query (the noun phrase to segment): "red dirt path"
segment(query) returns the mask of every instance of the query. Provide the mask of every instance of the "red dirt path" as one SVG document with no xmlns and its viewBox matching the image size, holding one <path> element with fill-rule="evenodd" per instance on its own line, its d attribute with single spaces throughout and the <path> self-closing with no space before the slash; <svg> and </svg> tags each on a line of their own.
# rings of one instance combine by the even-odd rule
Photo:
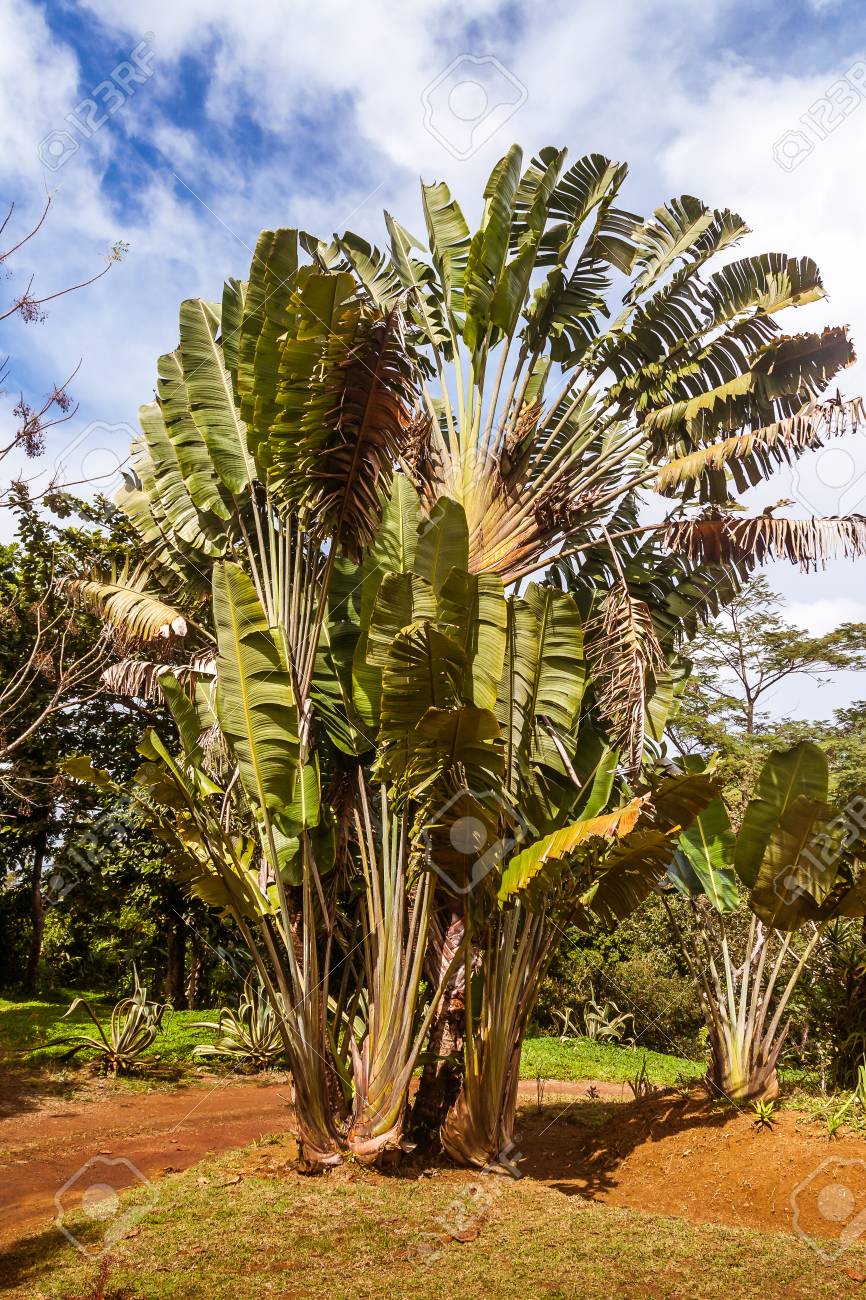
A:
<svg viewBox="0 0 866 1300">
<path fill-rule="evenodd" d="M 54 1195 L 90 1159 L 127 1160 L 148 1179 L 167 1171 L 184 1169 L 211 1153 L 244 1146 L 268 1133 L 283 1131 L 288 1126 L 290 1086 L 287 1082 L 264 1084 L 244 1079 L 183 1088 L 170 1092 L 113 1092 L 93 1100 L 69 1102 L 54 1101 L 33 1110 L 0 1118 L 0 1242 L 5 1244 L 45 1227 L 56 1215 Z M 118 1188 L 136 1182 L 135 1173 L 122 1163 L 111 1167 L 111 1185 Z"/>
<path fill-rule="evenodd" d="M 590 1098 L 588 1081 L 546 1084 L 541 1112 L 536 1105 L 536 1083 L 522 1083 L 519 1146 L 524 1155 L 521 1171 L 567 1195 L 577 1195 L 614 1205 L 690 1219 L 777 1232 L 793 1232 L 795 1203 L 799 1205 L 801 1227 L 810 1234 L 832 1239 L 849 1223 L 866 1231 L 853 1217 L 866 1207 L 866 1143 L 851 1136 L 829 1143 L 820 1126 L 791 1110 L 777 1111 L 773 1132 L 756 1130 L 752 1113 L 711 1107 L 698 1092 L 686 1099 L 669 1092 L 635 1103 L 624 1096 L 621 1084 L 597 1083 Z M 45 1228 L 56 1214 L 54 1196 L 88 1160 L 127 1161 L 149 1180 L 167 1171 L 185 1169 L 209 1154 L 240 1147 L 289 1127 L 290 1084 L 239 1079 L 183 1088 L 170 1092 L 107 1092 L 95 1099 L 33 1102 L 33 1109 L 0 1118 L 0 1243 L 5 1244 Z M 137 1179 L 123 1163 L 112 1164 L 111 1185 L 118 1188 Z M 847 1208 L 839 1202 L 839 1183 L 855 1207 L 834 1220 L 831 1213 Z M 71 1192 L 63 1203 L 69 1209 L 75 1202 Z"/>
</svg>

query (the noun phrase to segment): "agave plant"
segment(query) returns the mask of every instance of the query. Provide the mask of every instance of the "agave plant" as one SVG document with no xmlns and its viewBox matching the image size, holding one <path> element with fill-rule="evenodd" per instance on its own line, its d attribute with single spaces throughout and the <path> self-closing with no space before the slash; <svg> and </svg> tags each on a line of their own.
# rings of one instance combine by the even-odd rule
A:
<svg viewBox="0 0 866 1300">
<path fill-rule="evenodd" d="M 773 751 L 764 766 L 736 837 L 732 831 L 724 805 L 719 797 L 700 813 L 680 839 L 680 847 L 669 873 L 674 885 L 692 900 L 695 924 L 692 934 L 680 938 L 698 984 L 711 1048 L 709 1088 L 736 1101 L 770 1100 L 779 1094 L 777 1063 L 788 1032 L 785 1014 L 799 979 L 829 924 L 841 917 L 862 916 L 866 910 L 866 878 L 859 872 L 866 850 L 861 824 L 827 802 L 829 775 L 826 756 L 817 746 L 804 741 L 786 751 Z M 739 904 L 742 891 L 751 913 L 742 961 L 736 961 L 723 918 Z"/>
<path fill-rule="evenodd" d="M 251 975 L 247 977 L 237 1010 L 226 1007 L 221 1008 L 218 1020 L 194 1022 L 194 1027 L 212 1030 L 217 1036 L 217 1042 L 195 1046 L 193 1057 L 215 1057 L 224 1059 L 232 1064 L 258 1071 L 274 1066 L 283 1054 L 284 1048 L 278 1017 L 267 997 L 260 982 Z"/>
<path fill-rule="evenodd" d="M 75 998 L 62 1018 L 67 1019 L 81 1006 L 96 1029 L 96 1034 L 91 1034 L 78 1030 L 53 1038 L 40 1047 L 68 1046 L 69 1050 L 60 1058 L 65 1061 L 84 1051 L 96 1053 L 102 1069 L 115 1075 L 140 1065 L 142 1056 L 153 1044 L 166 1019 L 172 1015 L 171 1006 L 148 999 L 146 986 L 141 985 L 136 971 L 133 996 L 118 1001 L 112 1011 L 108 1026 L 104 1029 L 98 1016 L 86 999 L 79 997 Z"/>
<path fill-rule="evenodd" d="M 593 1041 L 608 1041 L 618 1043 L 625 1040 L 629 1045 L 634 1046 L 634 1014 L 629 1012 L 621 1012 L 617 1004 L 609 1000 L 601 1004 L 590 997 L 583 1010 L 585 1035 Z M 631 1030 L 631 1037 L 625 1037 Z"/>
<path fill-rule="evenodd" d="M 292 229 L 263 232 L 246 282 L 227 281 L 220 304 L 191 300 L 180 306 L 179 346 L 159 359 L 155 401 L 145 405 L 121 504 L 142 539 L 148 571 L 87 578 L 78 591 L 113 623 L 139 636 L 140 652 L 111 668 L 114 688 L 158 692 L 174 714 L 180 746 L 146 735 L 137 795 L 194 890 L 235 917 L 281 1027 L 304 1157 L 312 1168 L 339 1162 L 348 1151 L 374 1161 L 401 1147 L 410 1077 L 429 1039 L 419 1101 L 454 1157 L 485 1165 L 511 1138 L 520 1046 L 539 986 L 564 924 L 598 915 L 614 923 L 640 903 L 669 863 L 680 831 L 713 797 L 705 776 L 655 773 L 659 742 L 684 671 L 676 651 L 755 564 L 781 554 L 807 567 L 838 553 L 863 553 L 866 521 L 745 518 L 732 512 L 732 494 L 862 420 L 859 403 L 821 402 L 822 391 L 854 354 L 844 329 L 784 336 L 774 314 L 824 295 L 812 261 L 772 253 L 706 269 L 747 231 L 739 216 L 682 196 L 643 220 L 617 206 L 627 169 L 595 154 L 567 166 L 565 150 L 545 149 L 526 166 L 516 146 L 492 170 L 475 232 L 443 183 L 422 186 L 426 241 L 386 216 L 387 251 L 349 232 L 328 243 Z M 671 499 L 664 520 L 643 524 L 641 492 L 651 489 Z M 462 1048 L 462 1073 L 446 1078 Z M 526 581 L 552 563 L 547 581 Z"/>
</svg>

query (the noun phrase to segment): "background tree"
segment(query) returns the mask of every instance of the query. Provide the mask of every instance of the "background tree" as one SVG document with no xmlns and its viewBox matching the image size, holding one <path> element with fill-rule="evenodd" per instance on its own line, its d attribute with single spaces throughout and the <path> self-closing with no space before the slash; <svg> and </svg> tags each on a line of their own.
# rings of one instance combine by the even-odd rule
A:
<svg viewBox="0 0 866 1300">
<path fill-rule="evenodd" d="M 735 820 L 751 791 L 760 768 L 772 749 L 785 747 L 803 739 L 831 739 L 838 729 L 822 723 L 787 719 L 768 708 L 780 684 L 803 677 L 819 684 L 829 681 L 836 672 L 862 669 L 866 664 L 866 624 L 846 624 L 823 636 L 811 636 L 803 629 L 793 627 L 782 615 L 783 605 L 762 574 L 748 581 L 727 603 L 723 614 L 699 630 L 687 648 L 692 670 L 669 730 L 681 751 L 717 755 L 714 770 L 723 787 L 726 802 Z M 849 726 L 857 729 L 853 714 Z"/>
<path fill-rule="evenodd" d="M 68 575 L 122 564 L 138 555 L 135 537 L 124 516 L 103 498 L 90 504 L 57 492 L 48 498 L 56 520 L 39 510 L 20 488 L 11 494 L 18 523 L 16 540 L 0 549 L 0 813 L 6 872 L 6 912 L 20 915 L 23 894 L 27 897 L 28 937 L 24 959 L 14 975 L 28 993 L 37 989 L 47 902 L 91 895 L 85 881 L 124 842 L 123 819 L 129 820 L 125 807 L 112 817 L 95 791 L 68 780 L 62 769 L 62 759 L 87 747 L 120 780 L 130 779 L 139 762 L 136 745 L 143 724 L 167 719 L 164 711 L 150 701 L 114 697 L 107 689 L 101 674 L 124 647 L 124 638 L 104 630 L 100 621 L 70 598 L 62 586 Z M 173 993 L 182 1001 L 185 982 L 182 957 L 186 947 L 185 914 L 163 865 L 160 891 L 147 910 L 160 915 L 160 932 L 176 935 Z M 138 833 L 140 865 L 158 856 L 144 851 L 145 835 Z M 153 653 L 165 656 L 171 652 L 171 638 L 162 637 Z"/>
<path fill-rule="evenodd" d="M 16 448 L 21 448 L 27 457 L 38 457 L 45 449 L 45 434 L 50 428 L 73 418 L 78 410 L 67 390 L 80 365 L 80 360 L 64 381 L 53 385 L 45 395 L 38 399 L 26 398 L 22 390 L 12 413 L 15 424 L 0 437 L 0 461 Z M 0 306 L 0 322 L 16 318 L 27 323 L 41 323 L 46 317 L 46 304 L 91 285 L 108 273 L 114 263 L 122 260 L 129 246 L 118 240 L 109 252 L 105 268 L 95 275 L 77 284 L 43 293 L 35 286 L 35 275 L 30 276 L 25 286 L 18 285 L 9 303 Z M 10 276 L 14 273 L 11 259 L 39 233 L 48 215 L 53 200 L 50 194 L 36 223 L 14 238 L 15 242 L 0 251 L 0 275 Z M 10 357 L 0 355 L 0 396 L 11 373 Z M 15 206 L 12 202 L 0 225 L 1 239 L 14 216 Z"/>
</svg>

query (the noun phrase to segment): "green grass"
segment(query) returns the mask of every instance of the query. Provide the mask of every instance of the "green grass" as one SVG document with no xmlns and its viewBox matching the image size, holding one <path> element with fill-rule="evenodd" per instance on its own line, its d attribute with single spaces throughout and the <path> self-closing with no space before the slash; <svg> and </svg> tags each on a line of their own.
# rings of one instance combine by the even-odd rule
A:
<svg viewBox="0 0 866 1300">
<path fill-rule="evenodd" d="M 25 1064 L 35 1065 L 55 1063 L 68 1049 L 63 1047 L 40 1048 L 41 1043 L 79 1028 L 96 1035 L 96 1030 L 83 1008 L 79 1008 L 67 1019 L 61 1019 L 75 996 L 84 996 L 104 1026 L 108 1024 L 115 1001 L 113 997 L 96 993 L 59 990 L 46 998 L 24 1002 L 16 1002 L 0 999 L 0 1055 L 14 1058 Z M 192 1049 L 197 1044 L 212 1041 L 213 1031 L 192 1028 L 195 1021 L 218 1019 L 218 1011 L 176 1011 L 167 1021 L 164 1028 L 142 1059 L 153 1061 L 158 1057 L 161 1064 L 180 1067 L 190 1065 Z M 86 1060 L 94 1055 L 83 1050 L 74 1060 Z"/>
<path fill-rule="evenodd" d="M 625 1082 L 636 1077 L 645 1056 L 649 1081 L 669 1086 L 684 1078 L 698 1078 L 705 1072 L 704 1063 L 661 1053 L 582 1038 L 571 1038 L 562 1044 L 556 1036 L 527 1038 L 522 1054 L 521 1077 L 525 1079 L 578 1080 Z M 40 1048 L 40 1044 L 75 1027 L 82 1027 L 96 1033 L 82 1007 L 68 1021 L 61 1018 L 75 996 L 85 996 L 104 1024 L 108 1023 L 115 998 L 103 994 L 60 989 L 43 998 L 24 1002 L 0 999 L 0 1056 L 7 1066 L 17 1063 L 35 1068 L 54 1066 L 67 1049 L 62 1047 Z M 192 1028 L 195 1021 L 218 1019 L 218 1010 L 175 1012 L 142 1060 L 176 1072 L 189 1072 L 194 1065 L 192 1050 L 196 1045 L 214 1040 L 212 1031 Z M 816 1091 L 817 1081 L 802 1071 L 782 1070 L 781 1076 L 786 1085 L 797 1087 L 798 1094 Z M 94 1058 L 86 1050 L 74 1058 L 74 1065 Z"/>
<path fill-rule="evenodd" d="M 605 1081 L 625 1081 L 636 1076 L 646 1055 L 648 1076 L 655 1083 L 672 1084 L 680 1074 L 699 1075 L 704 1067 L 688 1060 L 581 1038 L 561 1043 L 557 1037 L 539 1037 L 526 1040 L 521 1065 L 521 1077 L 534 1080 L 540 1071 L 544 1078 L 561 1080 L 590 1079 Z M 85 996 L 103 1023 L 107 1025 L 115 999 L 96 993 L 77 994 L 71 990 L 60 990 L 42 999 L 23 1002 L 0 1000 L 0 1054 L 8 1059 L 12 1053 L 32 1053 L 16 1058 L 31 1065 L 52 1065 L 67 1049 L 60 1047 L 39 1049 L 39 1044 L 67 1032 L 72 1025 L 95 1031 L 82 1007 L 68 1020 L 60 1019 L 75 996 Z M 192 1028 L 194 1021 L 217 1019 L 217 1011 L 175 1012 L 143 1059 L 153 1061 L 158 1057 L 161 1065 L 182 1068 L 192 1066 L 192 1050 L 197 1044 L 212 1041 L 211 1031 Z M 93 1055 L 82 1051 L 75 1060 L 87 1061 Z"/>
<path fill-rule="evenodd" d="M 126 1231 L 102 1263 L 86 1260 L 53 1229 L 8 1251 L 0 1261 L 0 1291 L 19 1300 L 83 1300 L 87 1298 L 161 1300 L 206 1296 L 213 1300 L 248 1300 L 249 1296 L 355 1298 L 490 1298 L 604 1296 L 608 1300 L 768 1300 L 825 1300 L 861 1296 L 866 1252 L 853 1246 L 835 1264 L 823 1264 L 808 1246 L 791 1236 L 705 1225 L 594 1204 L 528 1178 L 517 1181 L 453 1171 L 430 1177 L 377 1175 L 348 1167 L 321 1178 L 302 1178 L 286 1166 L 292 1150 L 283 1141 L 228 1154 L 121 1197 Z M 81 1241 L 96 1248 L 105 1226 L 73 1215 L 67 1224 Z"/>
<path fill-rule="evenodd" d="M 672 1085 L 682 1076 L 699 1078 L 705 1071 L 705 1064 L 640 1048 L 633 1049 L 586 1038 L 569 1039 L 562 1044 L 557 1037 L 538 1037 L 525 1040 L 521 1063 L 521 1078 L 534 1079 L 540 1074 L 544 1079 L 559 1080 L 585 1079 L 616 1082 L 632 1080 L 640 1071 L 645 1057 L 647 1074 L 652 1083 Z"/>
</svg>

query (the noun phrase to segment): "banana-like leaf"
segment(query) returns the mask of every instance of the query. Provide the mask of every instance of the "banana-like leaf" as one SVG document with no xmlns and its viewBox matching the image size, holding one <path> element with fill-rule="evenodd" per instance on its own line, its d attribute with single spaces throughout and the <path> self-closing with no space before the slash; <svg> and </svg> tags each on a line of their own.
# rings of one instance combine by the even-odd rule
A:
<svg viewBox="0 0 866 1300">
<path fill-rule="evenodd" d="M 532 681 L 528 709 L 531 717 L 545 717 L 556 727 L 569 730 L 574 722 L 583 694 L 585 679 L 582 620 L 573 597 L 556 589 L 531 583 L 525 591 L 524 600 L 537 621 L 538 635 L 537 669 Z"/>
<path fill-rule="evenodd" d="M 500 728 L 491 710 L 462 706 L 454 709 L 429 708 L 418 722 L 411 739 L 411 750 L 406 778 L 415 799 L 419 799 L 435 784 L 447 782 L 447 788 L 461 786 L 471 791 L 482 792 L 499 785 L 502 771 L 502 753 L 495 743 L 499 738 Z"/>
<path fill-rule="evenodd" d="M 145 659 L 127 658 L 108 665 L 101 674 L 101 680 L 108 690 L 121 696 L 157 701 L 162 700 L 161 678 L 170 673 L 185 684 L 198 686 L 200 679 L 213 680 L 215 673 L 215 661 L 213 655 L 201 655 L 183 665 Z"/>
<path fill-rule="evenodd" d="M 535 721 L 529 710 L 539 672 L 539 643 L 537 619 L 525 601 L 510 597 L 507 602 L 506 635 L 506 647 L 502 679 L 497 696 L 496 713 L 502 729 L 505 759 L 505 777 L 506 789 L 513 798 L 517 796 L 526 764 L 527 740 Z"/>
<path fill-rule="evenodd" d="M 628 274 L 636 252 L 631 235 L 640 225 L 639 219 L 612 206 L 627 174 L 627 168 L 595 153 L 580 159 L 563 175 L 550 196 L 549 215 L 559 221 L 545 231 L 540 240 L 538 265 L 554 265 L 526 313 L 526 342 L 532 349 L 540 349 L 549 337 L 552 358 L 567 366 L 577 362 L 598 333 L 598 318 L 607 315 L 605 294 L 610 285 L 608 264 Z M 581 228 L 595 210 L 594 225 L 570 272 L 566 266 Z"/>
<path fill-rule="evenodd" d="M 396 474 L 392 482 L 390 494 L 384 507 L 380 526 L 369 548 L 369 559 L 384 572 L 403 573 L 412 571 L 414 566 L 421 515 L 421 509 L 417 491 L 404 474 Z"/>
<path fill-rule="evenodd" d="M 227 520 L 232 512 L 232 502 L 217 473 L 206 443 L 191 414 L 189 393 L 183 371 L 180 348 L 160 357 L 158 363 L 157 395 L 167 435 L 175 454 L 180 472 L 193 503 L 207 518 L 211 516 L 216 520 Z"/>
<path fill-rule="evenodd" d="M 466 266 L 464 298 L 466 315 L 463 333 L 466 344 L 472 354 L 478 351 L 491 324 L 494 300 L 504 269 L 509 247 L 514 206 L 520 177 L 522 150 L 514 144 L 493 169 L 484 190 L 485 207 L 480 227 L 471 239 Z"/>
<path fill-rule="evenodd" d="M 359 235 L 348 232 L 338 240 L 340 250 L 375 305 L 384 315 L 393 309 L 401 297 L 404 287 L 393 261 L 387 255 Z"/>
<path fill-rule="evenodd" d="M 818 268 L 812 259 L 770 253 L 750 256 L 732 261 L 710 276 L 707 282 L 707 296 L 713 327 L 720 327 L 746 312 L 757 311 L 768 314 L 818 300 L 826 296 Z"/>
<path fill-rule="evenodd" d="M 807 571 L 821 567 L 839 556 L 854 559 L 866 555 L 866 517 L 859 516 L 795 519 L 781 518 L 768 513 L 753 519 L 722 515 L 673 522 L 665 529 L 664 540 L 668 548 L 700 564 L 723 566 L 743 565 L 750 569 L 771 559 L 786 559 Z"/>
<path fill-rule="evenodd" d="M 210 558 L 206 542 L 201 548 L 184 540 L 175 526 L 177 513 L 173 522 L 163 504 L 156 468 L 151 457 L 147 438 L 143 435 L 134 439 L 130 446 L 130 458 L 134 473 L 125 477 L 124 485 L 116 495 L 116 502 L 132 521 L 142 540 L 149 566 L 156 572 L 165 568 L 175 573 L 188 585 L 194 586 L 202 573 L 209 574 Z"/>
<path fill-rule="evenodd" d="M 176 545 L 184 546 L 208 558 L 219 556 L 225 547 L 224 530 L 218 522 L 215 529 L 212 521 L 198 509 L 191 496 L 181 472 L 175 450 L 168 436 L 159 405 L 154 402 L 139 408 L 139 419 L 153 469 L 154 489 L 162 513 Z"/>
<path fill-rule="evenodd" d="M 160 519 L 156 513 L 137 473 L 124 472 L 124 481 L 114 496 L 114 502 L 130 521 L 139 539 L 143 553 L 148 556 L 148 563 L 155 576 L 159 577 L 166 586 L 188 581 L 193 572 L 187 556 L 178 553 Z"/>
<path fill-rule="evenodd" d="M 404 628 L 392 641 L 382 675 L 382 687 L 379 738 L 381 746 L 377 769 L 381 776 L 401 782 L 408 771 L 418 740 L 416 729 L 429 709 L 450 710 L 460 703 L 459 690 L 466 671 L 466 661 L 461 647 L 427 620 Z"/>
<path fill-rule="evenodd" d="M 675 677 L 666 667 L 657 673 L 647 700 L 645 720 L 645 733 L 652 741 L 661 744 L 668 721 L 670 717 L 675 696 Z"/>
<path fill-rule="evenodd" d="M 526 300 L 532 275 L 536 265 L 554 191 L 565 157 L 565 150 L 544 149 L 522 175 L 514 197 L 509 237 L 509 252 L 512 256 L 505 266 L 497 284 L 490 311 L 491 324 L 498 327 L 505 339 L 511 339 Z"/>
<path fill-rule="evenodd" d="M 668 868 L 676 847 L 671 838 L 660 831 L 652 829 L 639 829 L 619 843 L 614 844 L 602 860 L 602 870 L 587 890 L 579 897 L 579 906 L 595 915 L 604 926 L 612 927 L 632 914 L 644 901 Z"/>
<path fill-rule="evenodd" d="M 600 734 L 590 727 L 582 727 L 579 733 L 579 744 L 575 758 L 582 757 L 591 767 L 588 773 L 580 769 L 577 774 L 583 783 L 584 790 L 579 803 L 582 818 L 591 818 L 599 814 L 609 803 L 618 766 L 618 753 L 606 745 Z"/>
<path fill-rule="evenodd" d="M 861 873 L 859 879 L 852 885 L 845 887 L 831 895 L 822 908 L 822 918 L 848 917 L 861 918 L 866 916 L 866 874 Z"/>
<path fill-rule="evenodd" d="M 651 690 L 664 668 L 664 660 L 648 605 L 632 596 L 625 581 L 620 578 L 600 601 L 598 611 L 587 627 L 586 649 L 600 713 L 610 726 L 611 738 L 630 768 L 636 768 L 641 761 L 644 748 L 647 705 Z"/>
<path fill-rule="evenodd" d="M 218 836 L 203 837 L 197 828 L 181 820 L 167 838 L 177 851 L 173 864 L 173 874 L 192 896 L 202 899 L 208 906 L 222 909 L 225 913 L 255 921 L 275 915 L 276 907 L 260 887 L 255 859 L 256 845 L 250 837 L 235 835 L 235 855 L 226 852 Z M 165 837 L 164 826 L 157 833 Z"/>
<path fill-rule="evenodd" d="M 754 796 L 748 805 L 737 837 L 734 866 L 739 877 L 748 888 L 755 888 L 769 843 L 787 811 L 801 796 L 814 803 L 825 804 L 828 792 L 829 772 L 827 757 L 818 746 L 809 742 L 801 742 L 785 751 L 774 751 L 766 761 L 757 781 Z"/>
<path fill-rule="evenodd" d="M 266 442 L 277 415 L 276 395 L 281 381 L 282 339 L 288 330 L 296 330 L 296 295 L 310 268 L 299 268 L 298 232 L 294 228 L 262 231 L 257 242 L 244 303 L 236 356 L 232 354 L 226 359 L 236 365 L 235 383 L 242 418 L 247 428 L 249 447 L 258 463 L 260 447 Z"/>
<path fill-rule="evenodd" d="M 222 346 L 225 365 L 231 379 L 236 402 L 239 403 L 237 384 L 240 344 L 248 283 L 234 278 L 228 278 L 224 283 L 221 312 L 221 323 L 220 342 Z"/>
<path fill-rule="evenodd" d="M 170 672 L 163 675 L 160 684 L 160 689 L 177 727 L 184 755 L 189 762 L 196 763 L 200 756 L 200 737 L 203 730 L 202 722 L 195 704 L 185 692 L 177 678 Z"/>
<path fill-rule="evenodd" d="M 298 716 L 293 693 L 291 671 L 280 639 L 270 627 L 251 581 L 238 565 L 223 562 L 214 570 L 213 607 L 219 647 L 216 711 L 222 731 L 237 760 L 244 790 L 259 815 L 288 808 L 293 798 L 299 757 Z"/>
<path fill-rule="evenodd" d="M 152 580 L 150 574 L 142 568 L 105 577 L 94 576 L 92 579 L 69 581 L 63 586 L 83 601 L 98 610 L 111 625 L 143 640 L 171 636 L 184 637 L 187 633 L 187 622 L 181 610 L 167 603 L 149 588 Z"/>
<path fill-rule="evenodd" d="M 386 664 L 391 644 L 398 633 L 411 624 L 424 620 L 436 620 L 436 602 L 432 587 L 426 580 L 413 573 L 388 573 L 382 580 L 370 620 L 366 644 L 366 661 L 368 666 L 382 669 Z"/>
<path fill-rule="evenodd" d="M 308 273 L 297 296 L 298 315 L 293 329 L 281 340 L 280 384 L 276 397 L 276 415 L 266 438 L 257 444 L 257 457 L 266 466 L 269 480 L 288 504 L 307 510 L 323 534 L 333 536 L 342 552 L 358 558 L 377 532 L 399 450 L 412 420 L 418 394 L 415 364 L 407 349 L 401 307 L 395 306 L 386 318 L 357 300 L 355 280 L 348 272 Z"/>
<path fill-rule="evenodd" d="M 115 783 L 107 770 L 96 768 L 91 757 L 83 756 L 71 756 L 61 761 L 61 769 L 76 780 L 96 785 L 100 789 L 116 789 Z"/>
<path fill-rule="evenodd" d="M 441 498 L 435 504 L 428 519 L 420 526 L 415 557 L 415 571 L 425 577 L 438 593 L 452 569 L 465 570 L 469 568 L 469 549 L 468 530 L 465 513 L 462 507 L 449 498 Z"/>
<path fill-rule="evenodd" d="M 422 201 L 433 261 L 441 280 L 445 305 L 449 314 L 463 311 L 465 275 L 470 245 L 469 229 L 459 205 L 452 197 L 446 183 L 422 185 Z"/>
<path fill-rule="evenodd" d="M 357 757 L 369 752 L 375 745 L 375 729 L 367 727 L 355 708 L 352 691 L 351 665 L 348 672 L 338 665 L 330 644 L 331 629 L 325 622 L 318 647 L 311 691 L 315 714 L 334 745 L 342 752 Z"/>
<path fill-rule="evenodd" d="M 445 356 L 450 357 L 453 353 L 453 323 L 446 319 L 446 304 L 441 285 L 437 284 L 434 268 L 412 256 L 412 247 L 421 247 L 417 240 L 386 211 L 385 222 L 390 238 L 392 264 L 407 295 L 407 309 L 412 320 L 427 342 L 442 349 Z"/>
<path fill-rule="evenodd" d="M 676 835 L 689 828 L 696 817 L 710 806 L 716 794 L 716 788 L 711 778 L 703 772 L 688 772 L 667 778 L 655 783 L 651 792 L 654 824 L 667 833 Z"/>
<path fill-rule="evenodd" d="M 823 800 L 800 793 L 787 803 L 773 827 L 757 873 L 751 896 L 751 905 L 757 916 L 766 924 L 782 930 L 795 930 L 806 920 L 816 917 L 820 907 L 831 892 L 838 876 L 842 855 L 841 846 L 842 830 L 839 824 L 833 832 L 835 809 Z M 754 818 L 748 830 L 755 832 Z"/>
<path fill-rule="evenodd" d="M 459 688 L 466 672 L 466 660 L 461 647 L 429 621 L 421 621 L 400 631 L 390 645 L 383 673 L 380 740 L 404 742 L 430 708 L 447 709 L 459 704 Z"/>
<path fill-rule="evenodd" d="M 658 441 L 690 436 L 704 442 L 717 431 L 731 432 L 750 426 L 757 430 L 782 416 L 795 414 L 802 409 L 804 399 L 822 392 L 839 371 L 855 360 L 853 346 L 844 329 L 834 328 L 822 332 L 772 338 L 757 350 L 747 349 L 740 369 L 731 361 L 732 349 L 729 342 L 726 362 L 722 362 L 720 354 L 725 345 L 722 340 L 710 344 L 699 361 L 692 361 L 687 368 L 691 374 L 699 364 L 704 373 L 715 378 L 721 372 L 724 378 L 708 384 L 706 390 L 657 407 L 646 415 L 645 425 Z M 687 391 L 694 392 L 692 383 Z"/>
<path fill-rule="evenodd" d="M 540 884 L 545 891 L 555 886 L 562 871 L 574 855 L 593 841 L 624 837 L 633 831 L 644 804 L 643 798 L 636 798 L 626 805 L 607 813 L 576 822 L 538 840 L 523 849 L 512 858 L 503 872 L 498 894 L 501 905 L 516 895 L 522 895 L 532 884 L 537 894 Z"/>
<path fill-rule="evenodd" d="M 462 646 L 468 666 L 464 692 L 468 699 L 480 709 L 495 709 L 498 687 L 503 671 L 506 642 L 506 604 L 502 581 L 498 576 L 471 574 L 464 570 L 452 569 L 439 589 L 438 618 L 454 629 L 454 638 Z"/>
<path fill-rule="evenodd" d="M 285 835 L 297 836 L 305 829 L 313 829 L 319 826 L 322 817 L 321 784 L 318 760 L 314 758 L 299 770 L 291 799 L 276 819 L 280 829 Z"/>
<path fill-rule="evenodd" d="M 658 493 L 672 495 L 679 488 L 702 480 L 701 500 L 726 500 L 729 492 L 724 469 L 732 470 L 738 491 L 742 492 L 770 476 L 779 464 L 790 463 L 807 450 L 821 447 L 825 438 L 844 435 L 856 431 L 864 422 L 863 400 L 858 398 L 850 402 L 830 401 L 810 405 L 798 414 L 747 434 L 740 434 L 670 461 L 661 467 L 654 486 Z M 713 496 L 713 482 L 721 470 L 719 494 Z"/>
<path fill-rule="evenodd" d="M 415 555 L 420 509 L 417 493 L 403 474 L 394 476 L 391 494 L 384 507 L 381 524 L 360 565 L 342 558 L 336 559 L 328 593 L 327 634 L 332 662 L 341 679 L 342 688 L 351 698 L 353 661 L 357 663 L 362 674 L 366 669 L 366 638 L 379 589 L 386 573 L 399 574 L 412 572 Z M 373 727 L 374 717 L 367 712 L 367 724 Z M 364 643 L 356 658 L 356 651 L 362 639 Z"/>
<path fill-rule="evenodd" d="M 183 301 L 180 310 L 180 353 L 192 417 L 202 436 L 221 482 L 235 496 L 249 492 L 256 477 L 255 465 L 248 449 L 246 430 L 236 403 L 232 383 L 218 338 L 220 323 L 219 307 L 199 299 Z"/>
<path fill-rule="evenodd" d="M 733 864 L 735 839 L 724 803 L 720 798 L 716 798 L 696 816 L 692 823 L 679 838 L 678 845 L 693 870 L 701 888 L 718 912 L 726 912 L 736 908 L 739 898 Z"/>
<path fill-rule="evenodd" d="M 635 236 L 637 272 L 628 295 L 629 300 L 635 300 L 650 287 L 655 284 L 678 259 L 691 254 L 694 247 L 711 228 L 720 215 L 692 196 L 685 195 L 670 200 L 668 204 L 657 209 Z"/>
</svg>

